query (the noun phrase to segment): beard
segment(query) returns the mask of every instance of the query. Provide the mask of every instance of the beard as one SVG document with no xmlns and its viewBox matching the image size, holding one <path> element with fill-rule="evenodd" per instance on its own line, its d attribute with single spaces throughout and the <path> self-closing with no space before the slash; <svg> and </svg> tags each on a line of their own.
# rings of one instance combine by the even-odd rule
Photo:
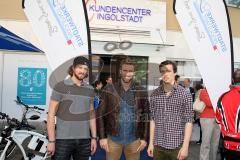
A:
<svg viewBox="0 0 240 160">
<path fill-rule="evenodd" d="M 76 75 L 78 74 L 74 73 L 73 74 L 76 78 L 77 79 L 80 81 L 81 81 L 87 76 L 83 74 Z M 82 75 L 83 75 L 83 76 L 82 77 Z"/>
<path fill-rule="evenodd" d="M 129 83 L 134 79 L 132 78 L 126 78 L 122 77 L 122 81 L 125 83 Z"/>
</svg>

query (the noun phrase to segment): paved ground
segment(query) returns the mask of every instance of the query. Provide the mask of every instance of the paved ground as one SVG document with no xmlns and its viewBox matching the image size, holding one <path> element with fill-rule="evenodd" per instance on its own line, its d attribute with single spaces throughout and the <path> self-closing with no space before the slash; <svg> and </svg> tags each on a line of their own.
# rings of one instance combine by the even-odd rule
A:
<svg viewBox="0 0 240 160">
<path fill-rule="evenodd" d="M 188 160 L 198 160 L 199 158 L 200 149 L 200 145 L 195 143 L 195 142 L 199 140 L 200 130 L 197 124 L 194 124 L 192 135 L 190 146 L 189 151 L 189 156 Z"/>
<path fill-rule="evenodd" d="M 191 142 L 189 150 L 189 156 L 188 160 L 199 160 L 200 145 L 195 143 L 196 142 Z"/>
<path fill-rule="evenodd" d="M 194 124 L 191 141 L 189 151 L 189 156 L 188 160 L 199 160 L 200 146 L 200 144 L 196 144 L 196 141 L 200 140 L 199 139 L 200 132 L 199 128 L 197 124 Z M 220 153 L 218 153 L 217 160 L 221 160 L 220 155 Z M 212 159 L 210 156 L 210 160 Z"/>
</svg>

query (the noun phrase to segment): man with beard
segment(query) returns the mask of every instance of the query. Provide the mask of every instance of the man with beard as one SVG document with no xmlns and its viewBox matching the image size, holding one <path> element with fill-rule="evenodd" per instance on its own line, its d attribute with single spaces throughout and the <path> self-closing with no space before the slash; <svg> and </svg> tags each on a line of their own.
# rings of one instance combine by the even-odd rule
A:
<svg viewBox="0 0 240 160">
<path fill-rule="evenodd" d="M 75 160 L 81 159 L 82 160 L 88 160 L 91 153 L 93 154 L 96 150 L 96 123 L 95 116 L 93 110 L 93 101 L 94 91 L 92 87 L 84 82 L 83 80 L 87 77 L 89 62 L 85 57 L 79 56 L 74 59 L 72 65 L 69 69 L 69 78 L 66 79 L 56 84 L 52 92 L 51 98 L 49 106 L 47 125 L 48 134 L 49 142 L 47 148 L 49 154 L 53 156 L 53 159 L 58 160 L 70 160 L 71 156 Z M 57 119 L 55 127 L 55 125 L 55 115 Z M 91 136 L 89 135 L 91 130 Z"/>
<path fill-rule="evenodd" d="M 148 149 L 147 151 L 149 156 L 154 157 L 155 160 L 177 160 L 185 160 L 188 155 L 188 151 L 192 130 L 192 124 L 194 115 L 193 111 L 192 102 L 192 97 L 190 93 L 180 85 L 176 84 L 175 79 L 177 68 L 175 63 L 167 60 L 163 62 L 159 65 L 159 69 L 162 80 L 159 87 L 156 90 L 155 89 L 150 97 L 150 118 L 151 116 L 150 125 L 150 136 Z"/>
<path fill-rule="evenodd" d="M 119 160 L 124 149 L 126 160 L 140 160 L 140 152 L 146 147 L 146 143 L 149 123 L 148 118 L 149 103 L 148 101 L 147 92 L 142 90 L 141 87 L 136 84 L 133 79 L 135 72 L 135 66 L 130 59 L 126 58 L 121 61 L 120 66 L 120 78 L 119 82 L 112 84 L 107 85 L 104 89 L 101 96 L 101 101 L 100 106 L 98 109 L 98 115 L 97 124 L 98 132 L 100 140 L 100 146 L 106 151 L 106 155 L 108 160 Z"/>
</svg>

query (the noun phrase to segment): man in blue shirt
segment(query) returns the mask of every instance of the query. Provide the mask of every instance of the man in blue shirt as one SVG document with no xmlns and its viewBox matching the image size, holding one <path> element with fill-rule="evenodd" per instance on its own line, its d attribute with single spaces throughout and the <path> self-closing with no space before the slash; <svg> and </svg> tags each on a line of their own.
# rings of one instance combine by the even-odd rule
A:
<svg viewBox="0 0 240 160">
<path fill-rule="evenodd" d="M 97 124 L 98 132 L 100 140 L 100 146 L 106 151 L 107 159 L 110 160 L 116 160 L 120 159 L 123 150 L 127 160 L 140 160 L 140 151 L 146 147 L 146 143 L 149 125 L 148 118 L 149 103 L 148 101 L 147 92 L 142 90 L 134 81 L 133 79 L 135 71 L 135 66 L 128 58 L 123 60 L 120 65 L 120 81 L 116 83 L 107 85 L 104 89 L 101 96 L 101 101 L 100 106 L 98 109 L 98 115 Z"/>
</svg>

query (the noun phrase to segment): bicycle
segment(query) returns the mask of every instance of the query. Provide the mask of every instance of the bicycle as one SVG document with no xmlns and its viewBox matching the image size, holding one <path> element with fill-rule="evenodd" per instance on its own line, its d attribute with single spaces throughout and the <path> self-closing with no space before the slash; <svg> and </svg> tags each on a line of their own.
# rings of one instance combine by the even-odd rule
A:
<svg viewBox="0 0 240 160">
<path fill-rule="evenodd" d="M 0 159 L 2 160 L 6 159 L 7 160 L 13 159 L 15 160 L 17 159 L 16 154 L 20 154 L 21 155 L 18 159 L 28 160 L 32 159 L 33 160 L 43 160 L 48 158 L 47 151 L 47 147 L 48 141 L 46 136 L 33 131 L 35 127 L 28 124 L 28 119 L 32 120 L 36 120 L 40 118 L 38 115 L 33 115 L 29 118 L 26 118 L 27 113 L 31 110 L 33 110 L 37 112 L 40 111 L 44 111 L 44 109 L 42 109 L 36 106 L 32 107 L 29 106 L 23 103 L 19 97 L 18 96 L 16 102 L 19 104 L 23 105 L 25 108 L 25 112 L 24 110 L 21 122 L 14 118 L 9 118 L 9 116 L 4 113 L 0 113 L 0 119 L 6 119 L 7 121 L 8 126 L 2 131 L 0 139 L 0 148 L 1 152 L 0 155 Z"/>
</svg>

